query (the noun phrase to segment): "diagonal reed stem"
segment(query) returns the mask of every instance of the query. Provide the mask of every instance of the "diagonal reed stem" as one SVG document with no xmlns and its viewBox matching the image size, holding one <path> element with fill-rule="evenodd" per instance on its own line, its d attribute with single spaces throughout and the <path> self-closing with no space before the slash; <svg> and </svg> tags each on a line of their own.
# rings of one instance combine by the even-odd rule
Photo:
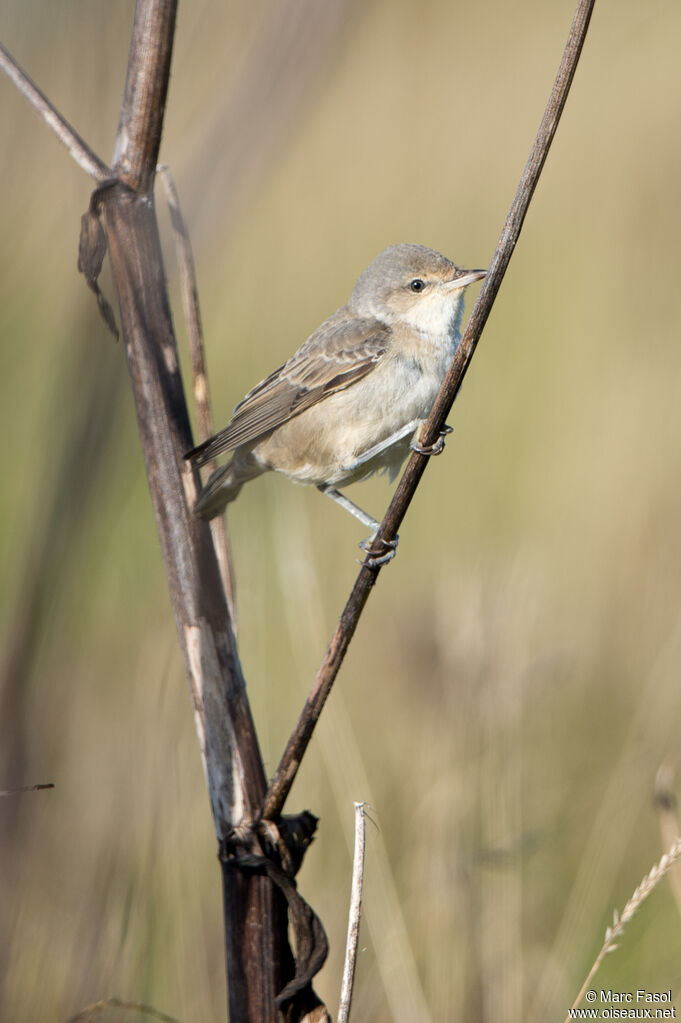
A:
<svg viewBox="0 0 681 1023">
<path fill-rule="evenodd" d="M 458 392 L 499 289 L 521 231 L 528 208 L 552 143 L 573 79 L 586 35 L 595 0 L 579 0 L 553 87 L 528 160 L 505 222 L 485 279 L 453 361 L 431 412 L 421 431 L 420 444 L 426 447 L 436 442 Z M 275 773 L 271 779 L 263 805 L 262 815 L 268 819 L 276 819 L 281 812 L 322 709 L 337 675 L 366 603 L 380 571 L 380 566 L 370 566 L 365 562 L 361 568 L 303 708 Z M 427 465 L 428 457 L 416 452 L 412 454 L 377 534 L 377 548 L 381 540 L 392 541 L 395 536 Z"/>
</svg>

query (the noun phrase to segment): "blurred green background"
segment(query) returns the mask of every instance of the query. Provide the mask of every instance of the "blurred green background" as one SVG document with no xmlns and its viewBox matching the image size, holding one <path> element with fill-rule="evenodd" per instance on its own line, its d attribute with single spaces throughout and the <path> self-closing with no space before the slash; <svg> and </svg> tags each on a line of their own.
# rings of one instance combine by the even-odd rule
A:
<svg viewBox="0 0 681 1023">
<path fill-rule="evenodd" d="M 681 739 L 681 354 L 680 335 L 681 8 L 676 0 L 598 0 L 575 85 L 511 266 L 455 410 L 446 455 L 432 463 L 402 528 L 399 556 L 380 578 L 288 805 L 320 815 L 320 831 L 300 874 L 300 888 L 326 925 L 332 951 L 316 987 L 335 1013 L 345 945 L 354 799 L 371 802 L 365 904 L 353 1021 L 562 1021 L 602 941 L 604 928 L 663 850 L 652 788 L 664 762 L 673 780 Z M 220 889 L 212 823 L 128 391 L 123 349 L 107 333 L 76 267 L 78 230 L 92 185 L 4 78 L 0 84 L 2 405 L 6 434 L 0 515 L 3 672 L 0 705 L 0 788 L 51 781 L 55 790 L 0 800 L 0 1020 L 64 1020 L 98 998 L 145 1001 L 187 1022 L 225 1019 Z M 568 31 L 574 3 L 485 3 L 198 0 L 181 4 L 162 153 L 175 174 L 195 249 L 216 419 L 222 425 L 245 390 L 287 357 L 347 297 L 358 273 L 386 244 L 418 240 L 469 266 L 487 265 L 529 151 Z M 237 575 L 240 650 L 268 771 L 275 766 L 355 576 L 361 527 L 316 493 L 272 476 L 250 485 L 228 513 Z M 111 160 L 133 11 L 133 2 L 3 0 L 0 39 L 105 161 Z M 666 881 L 642 909 L 596 979 L 596 988 L 668 990 L 681 1001 L 681 920 Z M 380 517 L 391 492 L 380 479 L 349 494 Z M 172 243 L 162 209 L 174 318 L 185 344 Z"/>
</svg>

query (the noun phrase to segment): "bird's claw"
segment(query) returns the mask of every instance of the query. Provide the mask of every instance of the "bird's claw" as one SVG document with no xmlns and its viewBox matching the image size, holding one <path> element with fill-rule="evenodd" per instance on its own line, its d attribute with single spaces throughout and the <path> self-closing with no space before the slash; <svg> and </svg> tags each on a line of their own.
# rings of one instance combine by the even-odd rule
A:
<svg viewBox="0 0 681 1023">
<path fill-rule="evenodd" d="M 381 567 L 389 562 L 395 557 L 396 551 L 398 545 L 399 537 L 397 536 L 392 540 L 387 540 L 382 538 L 378 538 L 378 542 L 387 550 L 383 555 L 373 550 L 373 546 L 377 539 L 374 535 L 364 540 L 359 542 L 358 546 L 367 554 L 367 558 L 360 564 L 370 568 L 376 568 Z"/>
<path fill-rule="evenodd" d="M 419 444 L 417 440 L 412 440 L 410 444 L 410 449 L 425 456 L 437 456 L 443 452 L 445 445 L 445 437 L 453 432 L 453 428 L 446 424 L 442 429 L 438 438 L 434 444 L 425 446 Z"/>
</svg>

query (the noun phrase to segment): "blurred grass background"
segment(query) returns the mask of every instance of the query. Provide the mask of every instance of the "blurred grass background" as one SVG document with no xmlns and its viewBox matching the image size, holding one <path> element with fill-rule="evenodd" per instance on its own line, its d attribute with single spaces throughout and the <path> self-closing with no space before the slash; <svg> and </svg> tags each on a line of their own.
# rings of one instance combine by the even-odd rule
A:
<svg viewBox="0 0 681 1023">
<path fill-rule="evenodd" d="M 347 913 L 353 800 L 370 800 L 378 828 L 369 828 L 365 910 L 353 1021 L 561 1021 L 601 943 L 605 927 L 662 851 L 651 791 L 661 762 L 677 765 L 680 739 L 681 454 L 679 237 L 681 160 L 681 7 L 672 0 L 599 0 L 575 85 L 513 262 L 454 413 L 446 457 L 432 464 L 403 527 L 399 557 L 380 578 L 289 804 L 321 815 L 320 832 L 300 874 L 300 887 L 327 927 L 332 953 L 316 987 L 333 1010 L 337 1002 Z M 0 801 L 0 1019 L 64 1020 L 88 1003 L 111 996 L 150 1003 L 187 1022 L 224 1019 L 220 889 L 208 803 L 127 387 L 123 350 L 108 336 L 75 266 L 79 222 L 92 186 L 6 81 L 2 83 L 1 401 L 7 428 L 0 519 L 4 689 L 0 702 L 0 788 L 52 780 L 56 790 Z M 379 250 L 396 241 L 421 241 L 472 267 L 488 262 L 541 115 L 572 17 L 573 3 L 340 2 L 233 0 L 225 4 L 181 4 L 162 155 L 174 170 L 194 244 L 217 423 L 223 423 L 244 391 L 289 355 L 318 323 L 346 299 L 356 276 Z M 228 515 L 237 573 L 240 649 L 267 768 L 273 770 L 355 575 L 361 528 L 317 494 L 272 477 L 248 486 Z M 97 152 L 111 160 L 134 4 L 4 0 L 0 38 Z M 638 915 L 595 986 L 681 992 L 681 932 L 678 912 L 664 883 Z M 379 516 L 391 493 L 384 480 L 350 493 Z M 167 269 L 183 336 L 170 238 Z"/>
</svg>

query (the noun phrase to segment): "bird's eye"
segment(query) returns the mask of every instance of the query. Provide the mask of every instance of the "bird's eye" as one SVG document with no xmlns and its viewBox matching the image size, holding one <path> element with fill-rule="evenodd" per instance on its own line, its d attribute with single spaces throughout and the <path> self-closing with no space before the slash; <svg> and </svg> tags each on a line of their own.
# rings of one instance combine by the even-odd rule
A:
<svg viewBox="0 0 681 1023">
<path fill-rule="evenodd" d="M 411 281 L 409 285 L 412 292 L 418 293 L 423 291 L 425 287 L 425 283 L 422 279 L 416 278 Z"/>
</svg>

